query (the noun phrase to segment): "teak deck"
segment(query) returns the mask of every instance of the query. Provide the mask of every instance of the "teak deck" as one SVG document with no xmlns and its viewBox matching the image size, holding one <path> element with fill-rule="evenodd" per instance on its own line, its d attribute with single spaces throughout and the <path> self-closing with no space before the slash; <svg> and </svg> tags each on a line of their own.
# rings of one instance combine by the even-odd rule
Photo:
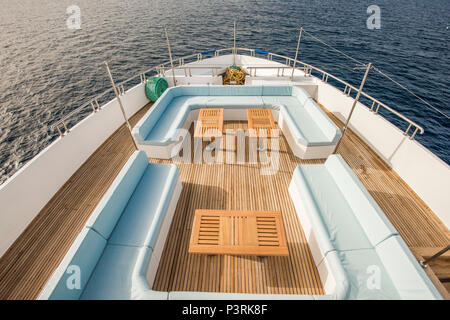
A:
<svg viewBox="0 0 450 320">
<path fill-rule="evenodd" d="M 194 220 L 188 253 L 219 254 L 248 255 L 267 256 L 287 256 L 289 253 L 287 246 L 281 212 L 277 211 L 251 211 L 229 210 L 195 210 Z"/>
<path fill-rule="evenodd" d="M 235 292 L 285 293 L 324 293 L 315 269 L 311 267 L 312 261 L 306 241 L 287 191 L 287 186 L 296 165 L 302 163 L 322 163 L 322 160 L 302 161 L 294 156 L 280 133 L 280 169 L 277 177 L 266 178 L 259 175 L 258 165 L 239 164 L 231 165 L 179 165 L 183 184 L 183 188 L 165 247 L 154 286 L 159 290 L 193 290 Z M 92 155 L 54 196 L 0 260 L 0 299 L 35 299 L 62 259 L 100 200 L 133 151 L 133 145 L 126 127 L 122 126 Z M 449 243 L 449 231 L 426 205 L 373 150 L 349 129 L 339 148 L 339 152 L 380 206 L 409 247 L 434 249 L 438 250 Z M 189 255 L 187 251 L 193 215 L 195 208 L 212 208 L 223 209 L 247 210 L 282 210 L 290 257 L 218 256 Z M 148 105 L 131 119 L 132 126 L 143 116 L 150 106 Z M 238 123 L 225 123 L 227 128 L 247 127 L 246 122 Z M 342 123 L 329 113 L 330 117 L 342 128 Z"/>
</svg>

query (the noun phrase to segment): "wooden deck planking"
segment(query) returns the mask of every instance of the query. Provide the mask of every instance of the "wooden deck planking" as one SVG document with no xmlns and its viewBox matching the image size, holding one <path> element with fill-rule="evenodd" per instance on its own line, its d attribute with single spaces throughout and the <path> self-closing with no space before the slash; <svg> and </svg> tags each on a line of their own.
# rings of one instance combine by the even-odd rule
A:
<svg viewBox="0 0 450 320">
<path fill-rule="evenodd" d="M 0 260 L 0 299 L 35 299 L 59 263 L 95 207 L 133 151 L 132 143 L 126 128 L 122 125 L 83 165 L 55 195 Z M 199 288 L 203 291 L 214 291 L 220 289 L 225 292 L 252 292 L 273 293 L 316 292 L 321 290 L 320 282 L 309 288 L 302 288 L 298 284 L 314 283 L 314 275 L 304 272 L 301 261 L 294 260 L 291 264 L 273 258 L 266 261 L 256 257 L 243 257 L 220 256 L 216 259 L 189 257 L 182 247 L 186 245 L 186 227 L 193 217 L 176 214 L 171 227 L 171 231 L 158 272 L 158 287 L 172 287 L 178 290 L 185 288 Z M 410 247 L 438 248 L 448 244 L 450 232 L 417 195 L 350 129 L 338 150 L 375 199 Z M 258 180 L 257 170 L 250 170 L 244 165 L 234 165 L 233 172 L 247 179 L 241 183 L 237 183 L 223 166 L 186 166 L 180 170 L 183 182 L 183 193 L 177 208 L 185 208 L 188 213 L 196 208 L 192 204 L 200 201 L 209 207 L 216 207 L 220 204 L 242 210 L 241 202 L 246 201 L 251 204 L 252 210 L 278 206 L 292 210 L 292 204 L 276 204 L 279 198 L 270 196 L 289 184 L 296 163 L 305 163 L 294 157 L 289 148 L 282 151 L 284 161 L 280 162 L 281 177 L 263 188 L 248 182 Z M 286 231 L 291 235 L 299 230 L 299 220 L 293 215 L 284 216 Z M 297 255 L 308 255 L 308 247 L 297 243 L 289 243 L 290 249 Z M 230 186 L 230 194 L 219 191 L 211 184 L 212 179 L 221 181 Z M 188 277 L 175 263 L 184 260 L 193 270 Z M 147 105 L 130 121 L 133 125 L 148 109 Z M 255 199 L 258 189 L 262 197 L 257 205 Z M 339 126 L 343 124 L 331 114 L 327 113 Z M 247 194 L 238 191 L 241 186 L 247 189 Z M 312 261 L 307 261 L 305 266 L 312 269 Z M 307 163 L 319 163 L 323 161 L 315 160 Z M 180 243 L 170 247 L 169 242 Z M 280 274 L 273 272 L 279 267 Z M 187 182 L 194 179 L 196 183 Z M 242 123 L 237 126 L 247 125 Z"/>
</svg>

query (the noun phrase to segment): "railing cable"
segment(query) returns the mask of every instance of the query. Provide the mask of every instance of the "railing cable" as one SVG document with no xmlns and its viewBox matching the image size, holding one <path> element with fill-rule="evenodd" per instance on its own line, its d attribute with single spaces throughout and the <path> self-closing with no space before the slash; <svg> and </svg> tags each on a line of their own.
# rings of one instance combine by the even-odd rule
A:
<svg viewBox="0 0 450 320">
<path fill-rule="evenodd" d="M 356 62 L 357 64 L 362 65 L 367 65 L 367 64 L 360 61 L 355 58 L 352 57 L 340 50 L 330 45 L 324 41 L 308 32 L 304 29 L 303 28 L 303 32 L 304 32 L 317 41 L 321 43 L 335 51 L 339 53 Z"/>
<path fill-rule="evenodd" d="M 448 119 L 450 119 L 450 116 L 445 113 L 427 101 L 420 97 L 420 96 L 397 81 L 393 79 L 393 78 L 374 66 L 372 66 L 373 71 L 374 70 L 403 89 L 417 98 L 421 101 L 426 105 L 442 115 Z M 354 58 L 342 51 L 334 47 L 317 37 L 303 29 L 303 32 L 322 44 L 339 53 L 361 65 L 365 66 L 366 64 Z"/>
<path fill-rule="evenodd" d="M 428 102 L 406 87 L 398 82 L 388 75 L 379 69 L 375 67 L 373 67 L 374 70 L 385 77 L 405 90 L 420 100 L 428 106 L 448 119 L 450 119 L 450 117 L 442 111 L 440 110 L 436 107 L 432 105 Z"/>
</svg>

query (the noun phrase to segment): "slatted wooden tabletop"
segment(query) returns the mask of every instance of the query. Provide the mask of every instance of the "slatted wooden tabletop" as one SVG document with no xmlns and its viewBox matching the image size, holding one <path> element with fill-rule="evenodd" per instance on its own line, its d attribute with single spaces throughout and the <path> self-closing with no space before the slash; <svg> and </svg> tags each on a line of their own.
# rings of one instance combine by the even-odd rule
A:
<svg viewBox="0 0 450 320">
<path fill-rule="evenodd" d="M 229 210 L 196 210 L 195 213 L 189 249 L 189 253 L 220 254 L 250 255 L 265 256 L 289 256 L 281 213 L 278 211 L 251 211 Z"/>
<path fill-rule="evenodd" d="M 194 137 L 197 138 L 210 138 L 215 137 L 219 135 L 221 136 L 223 131 L 223 122 L 224 108 L 209 108 L 207 109 L 200 109 L 196 127 L 195 126 Z"/>
<path fill-rule="evenodd" d="M 276 129 L 276 127 L 271 110 L 269 109 L 247 109 L 248 128 L 250 137 L 261 137 L 259 136 L 271 137 L 271 129 Z"/>
</svg>

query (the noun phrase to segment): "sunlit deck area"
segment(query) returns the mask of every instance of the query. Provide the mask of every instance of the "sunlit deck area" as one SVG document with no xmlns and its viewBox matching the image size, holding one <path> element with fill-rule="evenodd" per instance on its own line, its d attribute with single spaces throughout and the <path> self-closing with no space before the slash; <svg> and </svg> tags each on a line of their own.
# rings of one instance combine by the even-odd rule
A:
<svg viewBox="0 0 450 320">
<path fill-rule="evenodd" d="M 249 293 L 323 294 L 323 289 L 309 248 L 287 189 L 295 167 L 302 163 L 322 163 L 324 160 L 301 160 L 294 156 L 280 131 L 280 159 L 278 172 L 274 175 L 260 175 L 261 164 L 179 164 L 183 188 L 174 216 L 153 287 L 154 290 L 169 291 L 238 292 Z M 99 201 L 134 150 L 127 128 L 122 125 L 85 163 L 57 193 L 0 260 L 0 299 L 32 299 L 36 298 L 82 228 Z M 359 137 L 349 130 L 341 144 L 338 151 L 371 194 L 410 248 L 433 248 L 437 251 L 449 243 L 449 232 L 419 197 Z M 195 209 L 272 210 L 281 211 L 290 255 L 286 257 L 271 257 L 189 254 L 188 249 L 192 223 Z M 247 122 L 224 122 L 224 129 L 246 128 Z M 130 120 L 133 126 L 151 106 L 147 105 Z M 329 114 L 339 127 L 343 126 L 333 115 Z M 155 162 L 171 163 L 170 160 L 149 160 Z"/>
</svg>

